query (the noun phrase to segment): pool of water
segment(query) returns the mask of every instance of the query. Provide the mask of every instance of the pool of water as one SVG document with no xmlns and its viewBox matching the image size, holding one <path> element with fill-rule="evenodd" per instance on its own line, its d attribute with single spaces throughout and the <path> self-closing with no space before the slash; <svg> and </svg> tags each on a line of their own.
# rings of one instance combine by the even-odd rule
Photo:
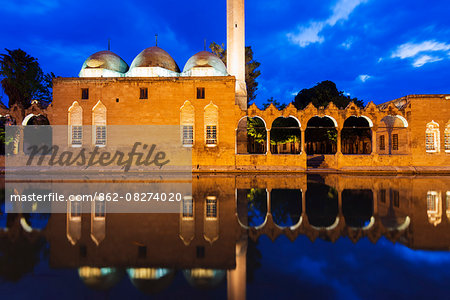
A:
<svg viewBox="0 0 450 300">
<path fill-rule="evenodd" d="M 192 195 L 182 200 L 179 213 L 163 214 L 107 214 L 100 214 L 68 211 L 56 214 L 5 214 L 4 198 L 0 218 L 0 289 L 2 296 L 8 299 L 21 298 L 146 298 L 150 295 L 157 299 L 223 299 L 298 298 L 313 299 L 447 298 L 450 279 L 450 176 L 393 176 L 301 175 L 297 174 L 271 175 L 201 175 L 192 178 Z"/>
</svg>

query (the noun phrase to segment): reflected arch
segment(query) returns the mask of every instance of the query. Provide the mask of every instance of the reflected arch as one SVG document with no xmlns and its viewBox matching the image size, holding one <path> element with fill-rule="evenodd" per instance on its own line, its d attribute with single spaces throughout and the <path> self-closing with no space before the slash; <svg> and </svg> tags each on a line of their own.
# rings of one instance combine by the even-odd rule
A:
<svg viewBox="0 0 450 300">
<path fill-rule="evenodd" d="M 183 270 L 183 274 L 188 283 L 193 287 L 201 289 L 210 289 L 214 288 L 220 284 L 224 279 L 226 274 L 226 270 L 214 269 L 210 269 L 197 268 L 193 269 Z"/>
<path fill-rule="evenodd" d="M 270 211 L 272 215 L 274 223 L 281 228 L 285 228 L 287 227 L 292 228 L 297 227 L 301 221 L 302 211 L 302 191 L 294 189 L 271 189 L 270 201 L 271 205 Z"/>
<path fill-rule="evenodd" d="M 363 229 L 371 227 L 374 223 L 373 213 L 374 209 L 373 192 L 370 190 L 360 190 L 346 189 L 342 191 L 342 210 L 346 223 L 349 227 Z"/>
<path fill-rule="evenodd" d="M 257 229 L 261 228 L 265 225 L 267 221 L 268 209 L 267 204 L 268 194 L 266 189 L 260 189 L 254 188 L 250 189 L 236 189 L 237 205 L 237 215 L 240 226 L 247 229 L 252 227 Z"/>
<path fill-rule="evenodd" d="M 175 271 L 171 269 L 163 268 L 128 268 L 127 271 L 128 276 L 132 284 L 139 290 L 145 294 L 156 294 L 168 288 L 171 284 L 175 276 Z"/>
<path fill-rule="evenodd" d="M 339 211 L 338 204 L 338 195 L 336 190 L 327 185 L 319 183 L 308 183 L 308 188 L 306 192 L 306 213 L 310 225 L 318 229 L 332 229 L 338 225 L 339 220 L 338 215 Z"/>
<path fill-rule="evenodd" d="M 123 272 L 116 268 L 107 267 L 101 268 L 85 266 L 78 269 L 78 275 L 85 285 L 92 289 L 97 290 L 109 290 L 114 286 L 121 280 L 123 276 Z"/>
</svg>

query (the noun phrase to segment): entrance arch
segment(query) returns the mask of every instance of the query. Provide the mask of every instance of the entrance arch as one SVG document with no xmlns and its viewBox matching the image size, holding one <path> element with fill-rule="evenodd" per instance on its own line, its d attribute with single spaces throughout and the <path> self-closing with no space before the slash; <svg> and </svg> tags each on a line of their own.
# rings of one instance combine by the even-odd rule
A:
<svg viewBox="0 0 450 300">
<path fill-rule="evenodd" d="M 321 154 L 335 154 L 337 151 L 337 123 L 335 119 L 329 116 L 319 117 L 320 116 L 315 116 L 308 121 L 305 133 L 305 138 L 306 152 L 308 155 Z"/>
<path fill-rule="evenodd" d="M 267 130 L 265 121 L 259 117 L 243 117 L 238 123 L 236 131 L 236 154 L 267 154 Z"/>
<path fill-rule="evenodd" d="M 345 120 L 341 134 L 341 148 L 343 154 L 372 154 L 372 129 L 373 123 L 366 117 L 361 117 L 351 116 Z"/>
<path fill-rule="evenodd" d="M 279 117 L 273 121 L 272 126 L 270 133 L 270 149 L 272 154 L 300 154 L 301 150 L 301 136 L 300 123 L 296 118 L 292 117 Z"/>
<path fill-rule="evenodd" d="M 38 115 L 30 114 L 24 118 L 22 123 L 23 127 L 23 152 L 26 154 L 30 154 L 32 150 L 30 147 L 36 146 L 39 148 L 43 146 L 47 146 L 50 149 L 52 145 L 52 130 L 50 126 L 50 122 L 46 116 L 40 114 Z"/>
</svg>

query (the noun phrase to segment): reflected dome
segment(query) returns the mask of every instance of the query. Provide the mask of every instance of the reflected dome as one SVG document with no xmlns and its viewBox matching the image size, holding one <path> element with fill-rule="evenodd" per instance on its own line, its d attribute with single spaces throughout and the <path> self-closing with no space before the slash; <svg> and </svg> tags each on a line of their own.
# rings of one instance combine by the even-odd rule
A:
<svg viewBox="0 0 450 300">
<path fill-rule="evenodd" d="M 227 76 L 228 74 L 227 69 L 225 65 L 221 59 L 212 53 L 207 51 L 203 51 L 196 54 L 189 59 L 186 64 L 183 70 L 183 73 L 188 73 L 190 72 L 194 74 L 186 74 L 193 76 Z M 201 72 L 191 72 L 195 69 Z M 204 68 L 202 73 L 200 68 Z M 210 72 L 205 68 L 209 68 Z M 200 74 L 205 72 L 205 75 Z"/>
<path fill-rule="evenodd" d="M 126 270 L 133 285 L 142 292 L 148 294 L 154 294 L 162 291 L 168 287 L 171 283 L 175 275 L 174 270 L 162 268 L 157 269 L 153 268 L 131 268 Z"/>
<path fill-rule="evenodd" d="M 80 72 L 80 77 L 94 77 L 93 74 L 100 76 L 105 75 L 98 72 L 105 70 L 123 74 L 127 72 L 129 68 L 127 63 L 118 55 L 110 51 L 105 50 L 95 53 L 88 57 L 84 63 Z"/>
<path fill-rule="evenodd" d="M 78 268 L 78 273 L 80 278 L 86 286 L 96 290 L 107 290 L 111 288 L 119 282 L 123 275 L 122 271 L 115 268 L 111 268 L 107 267 L 103 268 L 90 267 L 86 266 Z"/>
<path fill-rule="evenodd" d="M 203 289 L 212 288 L 218 285 L 224 278 L 226 273 L 224 270 L 210 269 L 191 269 L 189 270 L 184 270 L 183 273 L 184 276 L 190 285 L 194 287 Z"/>
<path fill-rule="evenodd" d="M 174 59 L 164 50 L 156 46 L 150 47 L 145 49 L 140 53 L 136 57 L 131 64 L 130 71 L 135 68 L 145 68 L 158 67 L 175 72 L 179 73 L 180 70 Z"/>
</svg>

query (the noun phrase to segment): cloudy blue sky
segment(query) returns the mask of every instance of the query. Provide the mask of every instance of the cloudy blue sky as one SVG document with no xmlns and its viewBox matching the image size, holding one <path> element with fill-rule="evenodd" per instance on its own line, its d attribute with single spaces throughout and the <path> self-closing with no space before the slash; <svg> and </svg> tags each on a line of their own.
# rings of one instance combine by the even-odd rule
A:
<svg viewBox="0 0 450 300">
<path fill-rule="evenodd" d="M 253 47 L 256 60 L 260 61 L 262 74 L 259 79 L 258 104 L 273 96 L 282 102 L 290 102 L 299 90 L 310 87 L 323 80 L 333 80 L 339 88 L 354 97 L 379 103 L 409 94 L 432 93 L 450 93 L 450 23 L 448 2 L 443 0 L 426 1 L 422 0 L 333 0 L 311 1 L 287 0 L 246 0 L 246 24 L 247 44 Z M 192 55 L 203 49 L 204 39 L 226 44 L 226 0 L 163 1 L 47 0 L 0 0 L 0 53 L 4 53 L 4 48 L 13 49 L 20 48 L 38 58 L 44 71 L 67 77 L 77 76 L 83 62 L 90 54 L 105 49 L 110 37 L 112 49 L 130 64 L 135 56 L 146 47 L 153 46 L 155 33 L 159 33 L 159 45 L 173 56 L 181 68 Z"/>
</svg>

